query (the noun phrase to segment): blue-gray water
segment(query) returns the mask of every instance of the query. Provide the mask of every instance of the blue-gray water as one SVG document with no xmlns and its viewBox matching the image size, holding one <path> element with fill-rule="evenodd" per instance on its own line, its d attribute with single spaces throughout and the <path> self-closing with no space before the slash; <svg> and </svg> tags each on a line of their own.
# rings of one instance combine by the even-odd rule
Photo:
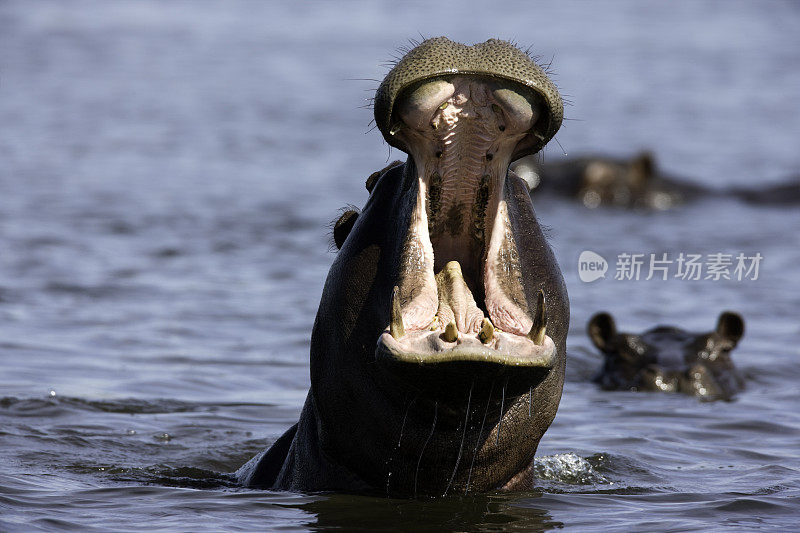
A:
<svg viewBox="0 0 800 533">
<path fill-rule="evenodd" d="M 589 151 L 626 155 L 646 146 L 655 150 L 664 169 L 711 187 L 773 183 L 800 173 L 800 5 L 787 2 L 522 2 L 488 6 L 485 2 L 402 4 L 386 1 L 361 3 L 0 2 L 0 530 L 280 530 L 525 531 L 560 527 L 619 531 L 796 528 L 800 514 L 800 267 L 800 207 L 754 207 L 729 199 L 711 199 L 663 214 L 585 209 L 569 201 L 534 199 L 567 280 L 573 307 L 568 378 L 558 416 L 539 447 L 536 488 L 529 493 L 411 501 L 254 491 L 230 486 L 226 476 L 295 422 L 308 386 L 308 341 L 324 278 L 332 260 L 327 225 L 343 205 L 365 203 L 365 176 L 401 155 L 381 142 L 365 103 L 395 49 L 421 34 L 474 42 L 497 36 L 530 45 L 552 68 L 571 105 L 557 141 L 570 155 Z M 733 356 L 748 378 L 748 389 L 732 402 L 704 403 L 679 395 L 600 391 L 587 380 L 599 362 L 583 332 L 587 317 L 601 309 L 612 311 L 623 329 L 637 330 L 664 323 L 709 330 L 722 308 L 744 315 L 748 332 Z M 577 257 L 586 248 L 612 259 L 619 253 L 761 253 L 764 259 L 758 281 L 615 281 L 612 276 L 588 285 L 577 279 Z M 547 161 L 564 157 L 554 141 L 544 153 Z"/>
</svg>

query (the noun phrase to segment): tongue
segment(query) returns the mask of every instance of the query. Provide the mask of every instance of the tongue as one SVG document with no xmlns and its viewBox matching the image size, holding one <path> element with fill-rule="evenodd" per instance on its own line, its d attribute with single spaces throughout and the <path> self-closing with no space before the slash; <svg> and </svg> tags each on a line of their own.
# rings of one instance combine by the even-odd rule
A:
<svg viewBox="0 0 800 533">
<path fill-rule="evenodd" d="M 465 333 L 475 333 L 480 329 L 484 314 L 477 306 L 473 296 L 464 278 L 458 261 L 449 261 L 436 276 L 438 288 L 439 308 L 437 314 L 440 324 L 444 325 L 454 321 L 459 331 Z"/>
</svg>

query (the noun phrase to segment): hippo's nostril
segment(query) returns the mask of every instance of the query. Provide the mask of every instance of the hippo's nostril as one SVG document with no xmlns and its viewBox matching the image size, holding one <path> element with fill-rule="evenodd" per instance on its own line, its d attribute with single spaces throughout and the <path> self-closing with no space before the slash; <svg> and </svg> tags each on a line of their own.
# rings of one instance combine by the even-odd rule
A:
<svg viewBox="0 0 800 533">
<path fill-rule="evenodd" d="M 487 153 L 486 155 L 486 159 L 487 161 L 491 161 L 493 158 L 493 154 L 491 153 Z"/>
</svg>

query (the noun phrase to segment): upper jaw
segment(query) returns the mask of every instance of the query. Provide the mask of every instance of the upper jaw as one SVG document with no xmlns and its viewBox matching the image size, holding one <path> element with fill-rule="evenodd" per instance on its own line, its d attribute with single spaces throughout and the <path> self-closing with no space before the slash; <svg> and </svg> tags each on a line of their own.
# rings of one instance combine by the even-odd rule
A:
<svg viewBox="0 0 800 533">
<path fill-rule="evenodd" d="M 408 193 L 414 196 L 410 221 L 401 253 L 398 280 L 391 299 L 390 321 L 378 342 L 375 358 L 390 365 L 418 365 L 444 367 L 469 363 L 479 366 L 548 369 L 555 363 L 556 346 L 546 332 L 546 304 L 541 290 L 529 306 L 525 287 L 533 285 L 524 279 L 505 196 L 505 185 L 509 161 L 519 141 L 536 121 L 538 111 L 513 91 L 502 92 L 489 81 L 458 75 L 422 87 L 399 105 L 401 123 L 395 131 L 409 148 L 416 175 Z"/>
<path fill-rule="evenodd" d="M 375 95 L 374 115 L 376 123 L 388 144 L 407 152 L 407 146 L 403 139 L 392 134 L 396 104 L 408 87 L 423 80 L 459 73 L 478 75 L 501 80 L 511 80 L 533 92 L 542 105 L 543 115 L 525 138 L 518 144 L 514 159 L 537 152 L 557 133 L 563 118 L 563 101 L 557 89 L 544 70 L 526 53 L 511 43 L 496 39 L 469 46 L 451 41 L 443 36 L 425 40 L 406 54 L 392 69 L 383 80 Z"/>
</svg>

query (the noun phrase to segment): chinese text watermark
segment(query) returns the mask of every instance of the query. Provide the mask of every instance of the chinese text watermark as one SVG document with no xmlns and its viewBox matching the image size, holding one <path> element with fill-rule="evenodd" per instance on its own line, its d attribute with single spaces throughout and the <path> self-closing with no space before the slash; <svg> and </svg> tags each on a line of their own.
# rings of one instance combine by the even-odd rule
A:
<svg viewBox="0 0 800 533">
<path fill-rule="evenodd" d="M 672 278 L 691 281 L 704 280 L 717 281 L 721 280 L 754 281 L 758 279 L 760 267 L 764 257 L 758 252 L 750 255 L 743 253 L 714 253 L 706 254 L 682 252 L 678 253 L 621 253 L 616 256 L 614 280 L 660 280 L 665 281 Z M 581 253 L 578 260 L 578 273 L 581 280 L 588 283 L 604 277 L 610 266 L 604 257 L 592 251 L 586 250 Z"/>
</svg>

